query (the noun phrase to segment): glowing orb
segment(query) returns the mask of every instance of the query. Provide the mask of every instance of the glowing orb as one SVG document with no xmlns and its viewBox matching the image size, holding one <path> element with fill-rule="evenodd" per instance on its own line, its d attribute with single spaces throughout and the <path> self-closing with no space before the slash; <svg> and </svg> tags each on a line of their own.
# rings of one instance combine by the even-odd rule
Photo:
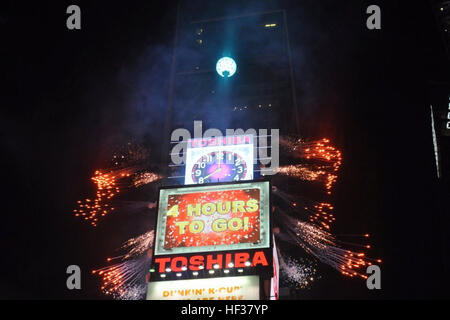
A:
<svg viewBox="0 0 450 320">
<path fill-rule="evenodd" d="M 217 73 L 221 76 L 227 78 L 225 77 L 230 77 L 234 75 L 236 71 L 237 67 L 236 63 L 235 62 L 232 58 L 228 57 L 222 57 L 217 61 L 216 68 Z"/>
</svg>

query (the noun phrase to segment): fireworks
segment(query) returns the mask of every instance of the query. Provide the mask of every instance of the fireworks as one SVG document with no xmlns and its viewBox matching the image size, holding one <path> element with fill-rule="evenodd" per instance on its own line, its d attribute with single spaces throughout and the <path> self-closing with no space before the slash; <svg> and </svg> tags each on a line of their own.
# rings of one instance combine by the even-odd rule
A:
<svg viewBox="0 0 450 320">
<path fill-rule="evenodd" d="M 136 173 L 133 177 L 133 186 L 137 188 L 144 185 L 149 184 L 161 179 L 163 177 L 155 173 L 149 172 L 139 172 L 141 173 Z"/>
<path fill-rule="evenodd" d="M 319 261 L 332 267 L 347 276 L 366 278 L 365 268 L 375 261 L 381 264 L 381 260 L 368 259 L 363 251 L 345 249 L 359 246 L 354 243 L 341 241 L 331 231 L 332 224 L 335 220 L 334 206 L 328 200 L 322 201 L 314 201 L 298 194 L 282 191 L 276 184 L 273 188 L 273 194 L 283 201 L 284 208 L 277 207 L 274 219 L 282 231 L 276 234 L 279 240 L 288 242 L 302 248 L 309 257 L 284 257 L 280 251 L 279 258 L 281 272 L 287 282 L 300 289 L 308 288 L 312 282 L 319 278 L 315 264 Z M 133 190 L 159 181 L 163 177 L 157 173 L 147 170 L 148 166 L 144 162 L 148 157 L 146 150 L 138 145 L 130 143 L 114 154 L 112 161 L 113 169 L 96 171 L 92 179 L 96 187 L 96 197 L 78 201 L 78 207 L 73 211 L 76 215 L 96 226 L 100 218 L 118 209 L 129 212 L 148 210 L 156 207 L 156 202 L 144 201 L 118 201 L 112 202 L 121 192 Z M 143 299 L 146 291 L 145 276 L 149 269 L 154 237 L 154 231 L 152 230 L 137 237 L 129 239 L 119 248 L 126 253 L 106 260 L 121 260 L 118 264 L 91 271 L 102 279 L 102 291 L 116 299 L 127 300 Z M 330 196 L 338 176 L 338 172 L 342 163 L 342 153 L 331 145 L 328 139 L 308 142 L 302 139 L 281 138 L 280 143 L 292 157 L 300 162 L 280 167 L 276 173 L 312 184 L 323 186 L 319 190 Z M 181 239 L 191 246 L 200 245 L 204 239 Z M 242 242 L 238 234 L 230 233 L 229 237 L 237 237 L 235 243 Z M 370 249 L 370 244 L 359 245 L 365 249 Z M 250 221 L 249 229 L 255 222 Z M 222 239 L 216 239 L 219 244 Z M 210 222 L 201 220 L 206 224 Z M 370 237 L 366 233 L 365 238 Z M 287 208 L 287 212 L 282 211 Z"/>
<path fill-rule="evenodd" d="M 298 245 L 308 253 L 322 262 L 334 268 L 339 271 L 344 275 L 351 277 L 358 276 L 365 279 L 367 278 L 364 267 L 371 265 L 373 260 L 381 264 L 381 260 L 376 260 L 366 257 L 364 252 L 357 252 L 350 250 L 341 248 L 339 244 L 343 242 L 338 241 L 331 233 L 323 230 L 312 224 L 292 218 L 283 213 L 279 212 L 286 233 L 290 235 L 292 242 Z M 371 246 L 365 246 L 367 249 Z M 369 236 L 365 235 L 366 239 Z"/>
<path fill-rule="evenodd" d="M 152 230 L 144 234 L 128 240 L 122 245 L 121 249 L 128 250 L 125 254 L 117 257 L 107 259 L 107 262 L 121 258 L 123 262 L 92 271 L 93 274 L 98 274 L 102 279 L 103 284 L 101 288 L 105 294 L 112 295 L 115 299 L 126 300 L 134 300 L 141 299 L 145 293 L 145 276 L 149 268 L 151 256 L 147 252 L 153 247 L 154 231 Z"/>
<path fill-rule="evenodd" d="M 299 165 L 294 165 L 282 166 L 278 168 L 277 173 L 298 178 L 305 181 L 313 181 L 317 180 L 320 176 L 324 175 L 326 172 L 322 170 L 316 171 L 313 170 L 302 164 L 297 164 Z"/>
<path fill-rule="evenodd" d="M 337 179 L 337 173 L 342 163 L 342 152 L 330 145 L 329 138 L 311 142 L 307 142 L 301 139 L 296 139 L 282 138 L 280 141 L 281 146 L 285 147 L 294 157 L 302 159 L 305 163 L 294 165 L 290 165 L 279 168 L 278 173 L 307 181 L 321 181 L 324 185 L 327 194 L 331 194 L 331 190 Z"/>
<path fill-rule="evenodd" d="M 111 165 L 117 168 L 123 167 L 127 167 L 144 163 L 148 159 L 149 154 L 146 148 L 139 144 L 129 142 L 124 146 L 120 147 L 112 156 Z"/>
<path fill-rule="evenodd" d="M 125 242 L 125 244 L 120 248 L 125 249 L 129 249 L 128 253 L 124 255 L 124 259 L 127 259 L 134 256 L 138 256 L 143 254 L 153 247 L 154 234 L 154 230 L 152 230 L 142 235 L 135 238 L 132 238 Z"/>
<path fill-rule="evenodd" d="M 97 226 L 99 219 L 116 210 L 117 206 L 114 206 L 111 200 L 118 195 L 121 191 L 155 182 L 161 178 L 161 176 L 148 171 L 144 172 L 136 173 L 139 169 L 139 167 L 130 167 L 122 169 L 116 170 L 111 170 L 104 173 L 98 169 L 91 179 L 96 184 L 96 195 L 94 199 L 87 198 L 83 201 L 79 199 L 77 208 L 73 210 L 75 216 L 84 218 L 84 220 L 89 221 L 93 226 Z M 132 177 L 133 183 L 129 182 L 130 177 Z"/>
<path fill-rule="evenodd" d="M 111 205 L 110 200 L 118 194 L 121 190 L 119 182 L 122 179 L 130 176 L 130 169 L 123 169 L 121 170 L 110 171 L 106 173 L 97 170 L 91 179 L 96 184 L 96 195 L 94 199 L 87 198 L 84 201 L 78 200 L 78 208 L 73 210 L 75 216 L 79 216 L 90 222 L 94 226 L 96 226 L 99 218 L 109 214 L 116 209 Z"/>
<path fill-rule="evenodd" d="M 297 195 L 293 195 L 285 192 L 276 187 L 272 188 L 274 194 L 276 195 L 287 203 L 297 216 L 301 217 L 305 220 L 315 224 L 322 229 L 324 228 L 328 230 L 331 228 L 331 224 L 336 220 L 333 213 L 330 213 L 334 210 L 334 206 L 329 203 L 323 202 L 315 202 L 303 197 Z"/>
<path fill-rule="evenodd" d="M 314 265 L 310 260 L 306 259 L 296 259 L 292 257 L 285 258 L 280 255 L 279 258 L 280 269 L 285 278 L 287 282 L 299 289 L 304 289 L 310 287 L 311 283 L 319 278 L 317 271 Z"/>
<path fill-rule="evenodd" d="M 101 290 L 106 294 L 111 296 L 116 299 L 134 299 L 132 300 L 142 299 L 145 292 L 145 277 L 150 265 L 150 259 L 146 254 L 136 259 L 127 260 L 117 264 L 92 271 L 93 274 L 98 274 L 102 279 L 103 283 Z"/>
</svg>

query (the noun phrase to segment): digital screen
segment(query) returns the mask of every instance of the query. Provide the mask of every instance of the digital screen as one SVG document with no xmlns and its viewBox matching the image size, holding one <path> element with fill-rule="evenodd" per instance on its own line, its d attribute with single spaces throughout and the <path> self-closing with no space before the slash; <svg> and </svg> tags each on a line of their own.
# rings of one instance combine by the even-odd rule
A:
<svg viewBox="0 0 450 320">
<path fill-rule="evenodd" d="M 147 300 L 259 300 L 259 276 L 239 276 L 237 277 L 214 278 L 204 279 L 197 279 L 155 282 L 148 283 Z"/>
<path fill-rule="evenodd" d="M 253 135 L 238 135 L 236 136 L 231 136 L 189 139 L 186 154 L 185 184 L 200 184 L 218 182 L 226 182 L 252 180 L 253 176 L 254 152 Z"/>
<path fill-rule="evenodd" d="M 155 248 L 155 255 L 166 255 L 182 253 L 229 250 L 270 248 L 270 214 L 269 183 L 267 180 L 257 182 L 244 182 L 233 184 L 224 184 L 161 189 L 159 198 L 158 217 Z"/>
</svg>

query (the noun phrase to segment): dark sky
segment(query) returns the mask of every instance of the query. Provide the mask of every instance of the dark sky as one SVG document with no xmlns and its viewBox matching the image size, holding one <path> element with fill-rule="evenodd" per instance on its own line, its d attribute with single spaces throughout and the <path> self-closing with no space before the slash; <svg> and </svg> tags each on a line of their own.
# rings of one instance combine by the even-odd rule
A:
<svg viewBox="0 0 450 320">
<path fill-rule="evenodd" d="M 1 230 L 2 264 L 1 298 L 53 299 L 102 298 L 96 279 L 87 274 L 92 268 L 105 265 L 104 259 L 125 240 L 146 230 L 146 216 L 112 217 L 95 229 L 73 217 L 71 210 L 79 196 L 90 192 L 89 179 L 92 172 L 106 161 L 112 146 L 136 138 L 144 139 L 152 149 L 157 162 L 165 111 L 176 14 L 176 1 L 76 2 L 82 9 L 82 30 L 70 31 L 65 28 L 67 1 L 41 1 L 28 4 L 11 1 L 0 15 L 3 69 L 1 132 L 4 194 Z M 311 1 L 279 1 L 280 8 L 289 8 L 288 21 L 303 135 L 310 137 L 330 137 L 344 153 L 344 163 L 334 198 L 340 216 L 336 228 L 341 233 L 372 233 L 373 256 L 382 257 L 382 290 L 376 293 L 366 290 L 363 283 L 346 279 L 328 270 L 329 281 L 322 280 L 304 298 L 416 298 L 449 296 L 444 291 L 442 256 L 439 239 L 443 221 L 437 220 L 432 145 L 427 98 L 427 82 L 448 80 L 448 62 L 443 55 L 429 3 L 425 1 L 375 1 L 382 8 L 382 30 L 368 31 L 365 26 L 367 1 Z M 78 264 L 86 274 L 81 292 L 65 290 L 65 268 L 70 264 Z M 248 9 L 253 3 L 242 1 Z"/>
</svg>

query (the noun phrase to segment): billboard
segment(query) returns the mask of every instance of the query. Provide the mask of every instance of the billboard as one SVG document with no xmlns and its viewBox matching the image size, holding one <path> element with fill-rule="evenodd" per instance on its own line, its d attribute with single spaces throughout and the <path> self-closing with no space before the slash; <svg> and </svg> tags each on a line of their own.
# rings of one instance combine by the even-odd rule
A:
<svg viewBox="0 0 450 320">
<path fill-rule="evenodd" d="M 154 255 L 169 255 L 202 252 L 259 249 L 270 247 L 270 186 L 268 181 L 253 181 L 245 182 L 162 188 L 159 195 L 157 225 L 154 248 Z"/>
<path fill-rule="evenodd" d="M 147 296 L 147 300 L 259 300 L 259 276 L 240 276 L 233 277 L 206 279 L 197 279 L 159 282 L 150 282 L 148 285 Z"/>
<path fill-rule="evenodd" d="M 213 137 L 189 139 L 186 153 L 185 184 L 198 184 L 218 182 L 244 181 L 253 179 L 254 150 L 253 135 L 235 135 L 233 136 L 227 136 Z"/>
</svg>

